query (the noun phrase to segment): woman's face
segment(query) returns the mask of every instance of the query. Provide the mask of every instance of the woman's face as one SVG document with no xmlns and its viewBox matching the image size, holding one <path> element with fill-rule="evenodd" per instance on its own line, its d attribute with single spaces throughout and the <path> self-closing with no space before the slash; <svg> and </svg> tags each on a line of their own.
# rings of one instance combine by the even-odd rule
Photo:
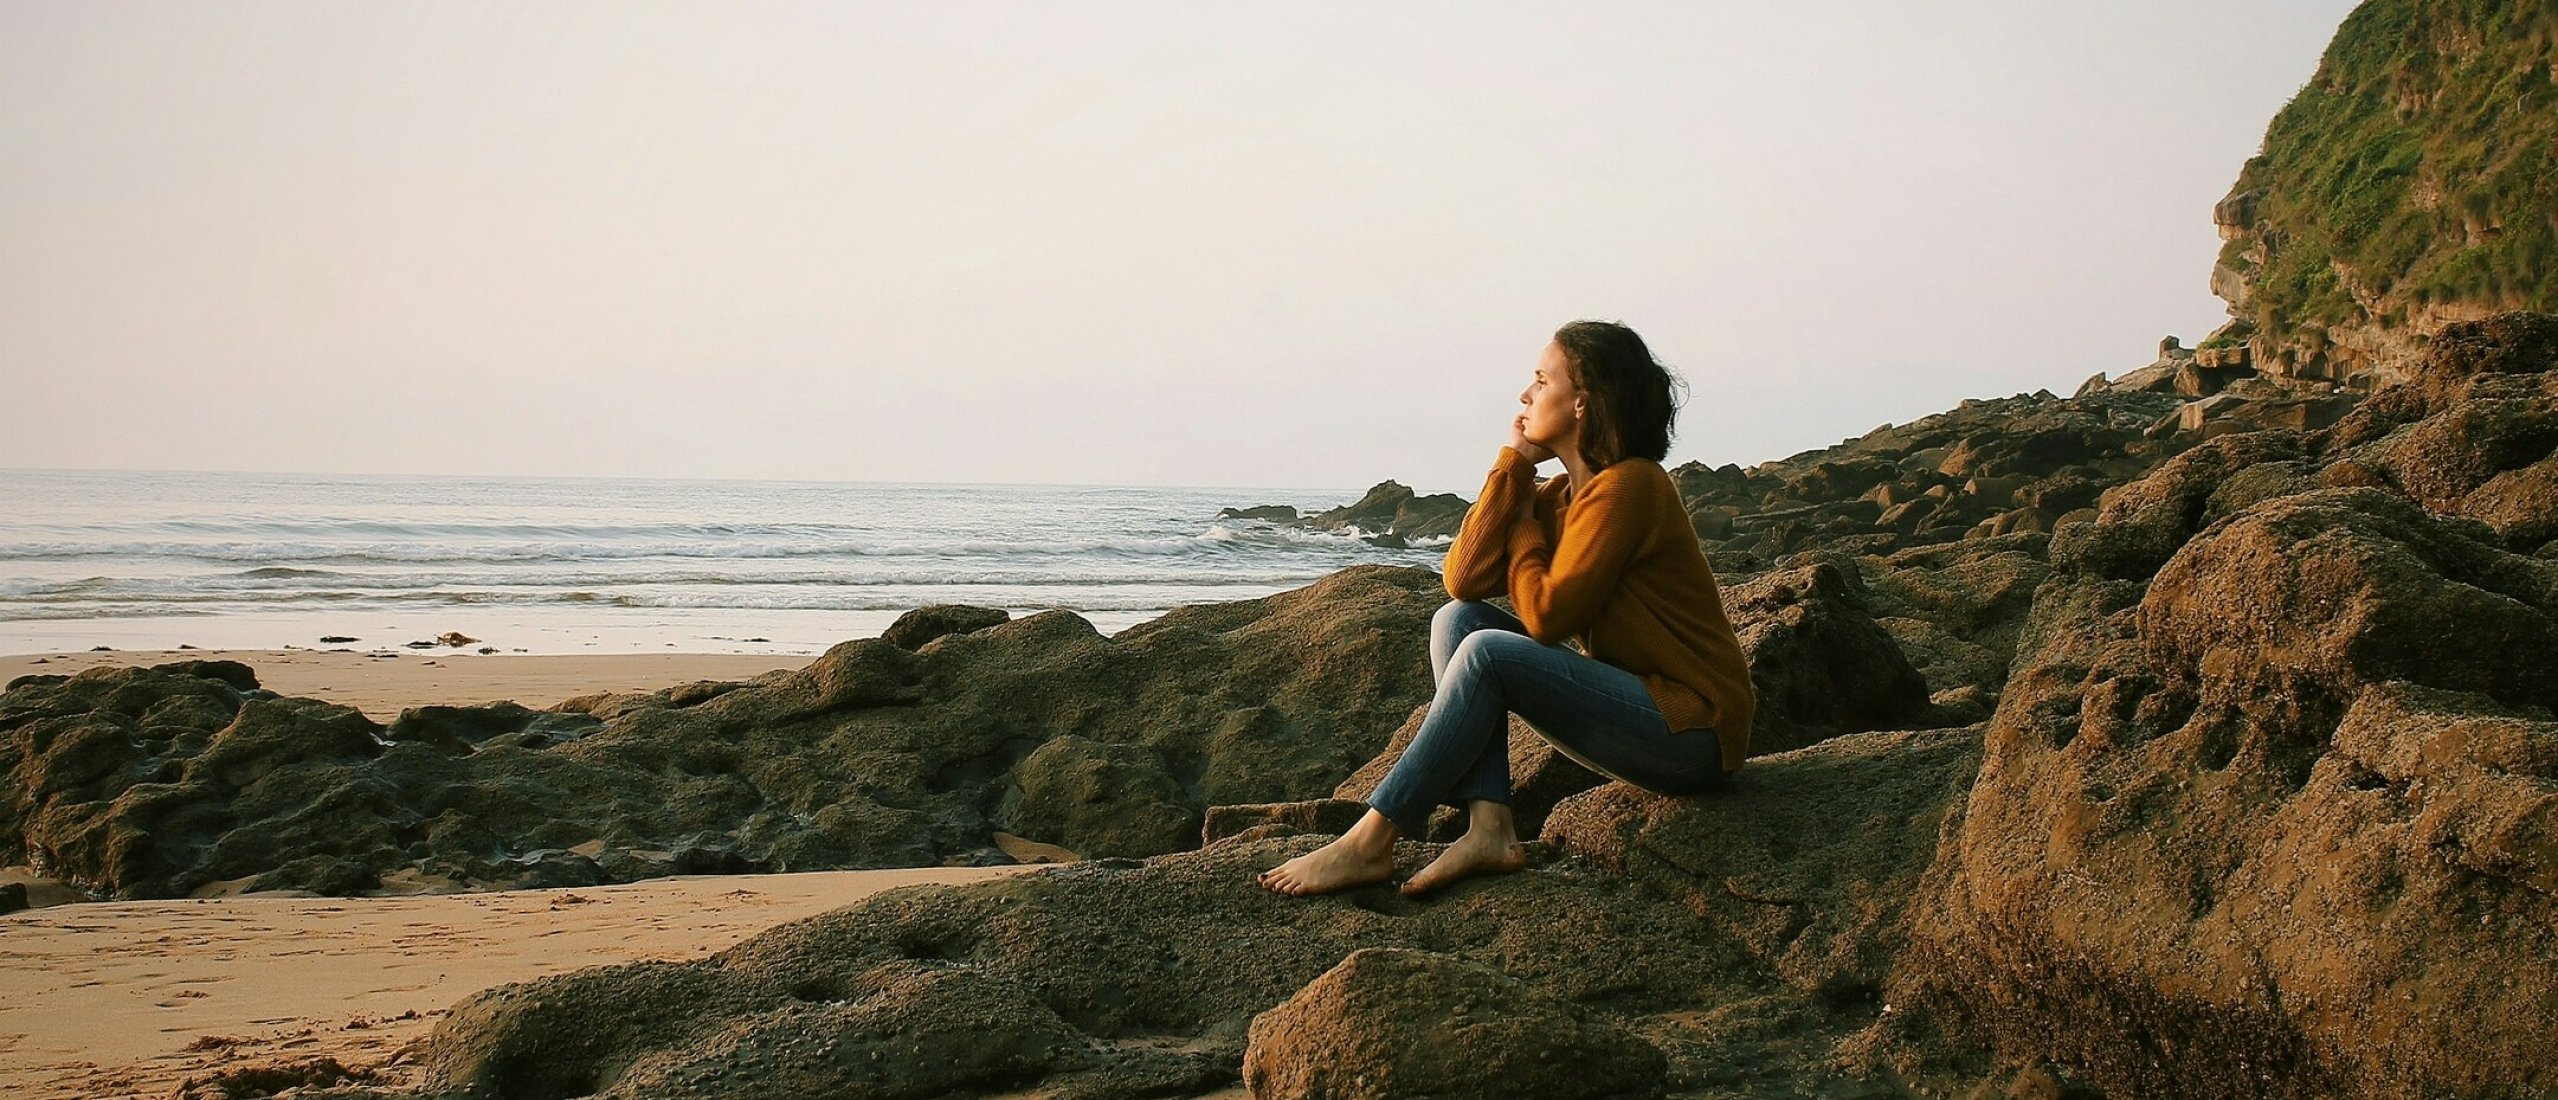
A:
<svg viewBox="0 0 2558 1100">
<path fill-rule="evenodd" d="M 1584 402 L 1574 383 L 1569 360 L 1559 345 L 1548 343 L 1535 369 L 1533 379 L 1519 399 L 1525 407 L 1525 423 L 1522 430 L 1528 440 L 1550 450 L 1558 450 L 1565 445 L 1576 443 Z"/>
</svg>

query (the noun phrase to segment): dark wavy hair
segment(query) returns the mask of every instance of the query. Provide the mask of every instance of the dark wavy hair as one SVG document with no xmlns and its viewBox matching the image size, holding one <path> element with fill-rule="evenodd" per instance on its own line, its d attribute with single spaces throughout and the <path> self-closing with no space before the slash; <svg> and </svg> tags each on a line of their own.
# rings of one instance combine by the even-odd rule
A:
<svg viewBox="0 0 2558 1100">
<path fill-rule="evenodd" d="M 1564 351 L 1573 371 L 1576 389 L 1581 390 L 1587 412 L 1578 438 L 1582 457 L 1595 472 L 1630 456 L 1663 461 L 1672 437 L 1684 382 L 1657 360 L 1637 333 L 1619 322 L 1575 321 L 1558 329 L 1552 340 Z"/>
</svg>

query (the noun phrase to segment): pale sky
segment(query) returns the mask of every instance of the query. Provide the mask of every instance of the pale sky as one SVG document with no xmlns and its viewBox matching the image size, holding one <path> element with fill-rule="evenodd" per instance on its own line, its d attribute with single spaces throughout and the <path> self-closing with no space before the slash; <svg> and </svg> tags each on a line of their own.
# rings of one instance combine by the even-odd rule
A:
<svg viewBox="0 0 2558 1100">
<path fill-rule="evenodd" d="M 1630 323 L 1692 387 L 1670 460 L 1756 463 L 1954 406 L 2144 366 L 2165 333 L 2196 341 L 2226 317 L 2206 283 L 2218 242 L 2208 215 L 2352 5 L 2342 0 L 1909 0 L 1652 4 L 1160 3 L 0 3 L 0 467 L 562 475 L 1229 486 L 1478 488 L 1540 350 L 1558 324 L 1587 317 Z"/>
</svg>

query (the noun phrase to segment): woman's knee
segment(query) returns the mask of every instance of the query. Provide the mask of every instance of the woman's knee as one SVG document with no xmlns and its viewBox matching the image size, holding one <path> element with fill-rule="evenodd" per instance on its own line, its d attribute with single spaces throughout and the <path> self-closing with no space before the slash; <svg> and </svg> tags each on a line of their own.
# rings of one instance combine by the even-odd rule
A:
<svg viewBox="0 0 2558 1100">
<path fill-rule="evenodd" d="M 1477 629 L 1467 634 L 1456 646 L 1450 660 L 1452 669 L 1461 669 L 1472 678 L 1490 674 L 1494 666 L 1507 658 L 1516 656 L 1520 646 L 1534 647 L 1538 644 L 1525 635 L 1502 629 Z"/>
<path fill-rule="evenodd" d="M 1443 674 L 1456 649 L 1473 627 L 1476 613 L 1472 610 L 1478 601 L 1455 600 L 1443 604 L 1434 612 L 1430 633 L 1430 644 L 1435 676 Z"/>
<path fill-rule="evenodd" d="M 1507 613 L 1487 601 L 1473 600 L 1451 600 L 1441 605 L 1434 613 L 1432 623 L 1433 637 L 1444 641 L 1451 647 L 1464 636 L 1488 628 L 1508 629 L 1514 621 Z"/>
</svg>

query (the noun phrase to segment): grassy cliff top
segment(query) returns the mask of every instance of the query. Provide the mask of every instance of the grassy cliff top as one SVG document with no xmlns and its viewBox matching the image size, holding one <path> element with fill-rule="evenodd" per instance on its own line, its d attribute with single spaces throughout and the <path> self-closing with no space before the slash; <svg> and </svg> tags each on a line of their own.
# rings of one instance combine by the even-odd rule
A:
<svg viewBox="0 0 2558 1100">
<path fill-rule="evenodd" d="M 2551 271 L 2558 254 L 2558 89 L 2553 88 L 2553 42 L 2558 42 L 2558 5 L 2546 0 L 2370 0 L 2345 19 L 2310 83 L 2271 121 L 2261 153 L 2246 165 L 2233 196 L 2245 234 L 2231 241 L 2222 259 L 2250 283 L 2253 320 L 2266 332 L 2404 322 L 2409 310 L 2454 303 L 2500 308 L 2558 309 Z"/>
</svg>

